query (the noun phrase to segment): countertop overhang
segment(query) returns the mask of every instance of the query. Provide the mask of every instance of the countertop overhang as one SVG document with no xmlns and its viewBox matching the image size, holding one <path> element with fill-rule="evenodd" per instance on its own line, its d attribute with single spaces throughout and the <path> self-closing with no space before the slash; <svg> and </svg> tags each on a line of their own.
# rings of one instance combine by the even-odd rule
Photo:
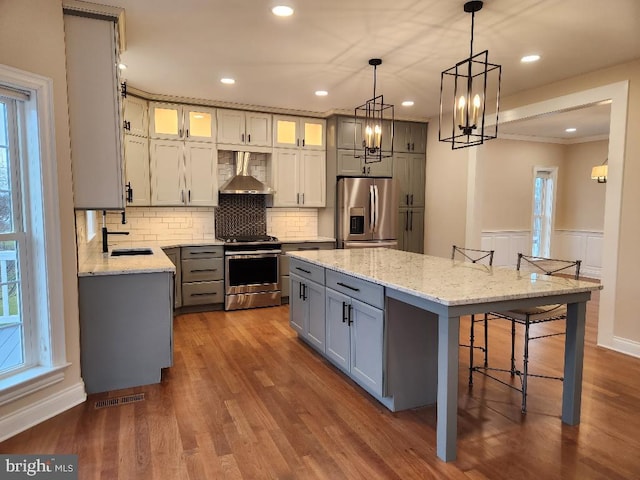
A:
<svg viewBox="0 0 640 480">
<path fill-rule="evenodd" d="M 363 249 L 315 250 L 287 252 L 291 256 L 333 270 L 382 285 L 390 289 L 449 307 L 501 302 L 517 299 L 540 297 L 553 297 L 557 295 L 580 294 L 602 289 L 602 285 L 594 282 L 562 277 L 519 272 L 513 267 L 493 267 L 450 259 L 384 248 L 367 248 Z"/>
</svg>

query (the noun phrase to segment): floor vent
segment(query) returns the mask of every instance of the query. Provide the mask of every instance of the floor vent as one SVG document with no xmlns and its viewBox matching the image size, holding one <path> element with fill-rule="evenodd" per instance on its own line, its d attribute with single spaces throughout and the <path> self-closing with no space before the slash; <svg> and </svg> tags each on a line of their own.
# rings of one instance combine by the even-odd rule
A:
<svg viewBox="0 0 640 480">
<path fill-rule="evenodd" d="M 141 401 L 145 399 L 144 393 L 139 393 L 141 394 L 136 394 L 119 397 L 100 400 L 95 402 L 95 409 L 118 406 Z"/>
</svg>

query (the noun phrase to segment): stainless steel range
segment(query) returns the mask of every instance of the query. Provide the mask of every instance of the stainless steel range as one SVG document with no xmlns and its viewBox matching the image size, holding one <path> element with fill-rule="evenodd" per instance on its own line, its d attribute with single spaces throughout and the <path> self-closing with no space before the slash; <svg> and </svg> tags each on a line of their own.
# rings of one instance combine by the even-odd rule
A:
<svg viewBox="0 0 640 480">
<path fill-rule="evenodd" d="M 274 237 L 263 235 L 249 235 L 247 236 L 233 236 L 223 237 L 218 240 L 224 241 L 225 269 L 225 310 L 233 310 L 280 305 L 281 301 L 279 258 L 281 251 L 281 243 Z"/>
</svg>

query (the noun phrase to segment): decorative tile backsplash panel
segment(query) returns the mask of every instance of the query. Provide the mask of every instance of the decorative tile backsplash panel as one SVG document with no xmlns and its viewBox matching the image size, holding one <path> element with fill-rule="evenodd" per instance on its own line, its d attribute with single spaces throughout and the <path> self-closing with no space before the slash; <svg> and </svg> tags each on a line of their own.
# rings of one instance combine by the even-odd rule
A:
<svg viewBox="0 0 640 480">
<path fill-rule="evenodd" d="M 265 235 L 267 231 L 266 199 L 265 195 L 238 194 L 221 194 L 219 197 L 219 205 L 215 212 L 216 230 L 216 236 L 249 235 Z"/>
</svg>

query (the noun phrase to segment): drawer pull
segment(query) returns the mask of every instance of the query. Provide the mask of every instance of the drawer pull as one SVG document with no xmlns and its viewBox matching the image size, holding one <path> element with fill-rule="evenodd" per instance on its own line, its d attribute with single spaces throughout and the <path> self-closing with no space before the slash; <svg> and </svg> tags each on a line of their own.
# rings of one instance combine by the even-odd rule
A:
<svg viewBox="0 0 640 480">
<path fill-rule="evenodd" d="M 191 273 L 204 272 L 213 272 L 217 271 L 217 268 L 212 268 L 214 269 L 196 269 L 190 270 Z"/>
<path fill-rule="evenodd" d="M 356 292 L 358 292 L 361 290 L 358 288 L 352 287 L 341 282 L 337 282 L 337 285 L 341 286 Z"/>
<path fill-rule="evenodd" d="M 319 250 L 321 249 L 318 247 L 300 247 L 296 250 L 301 251 Z"/>
<path fill-rule="evenodd" d="M 207 292 L 203 293 L 191 293 L 190 295 L 191 297 L 204 296 L 211 295 L 215 295 L 218 293 L 216 292 L 205 293 Z"/>
<path fill-rule="evenodd" d="M 296 267 L 296 269 L 308 274 L 311 274 L 311 271 L 309 271 L 300 267 Z"/>
<path fill-rule="evenodd" d="M 217 251 L 203 251 L 201 252 L 189 252 L 189 255 L 193 256 L 194 255 L 204 255 L 206 254 L 210 255 L 215 254 L 219 255 L 221 253 Z"/>
</svg>

